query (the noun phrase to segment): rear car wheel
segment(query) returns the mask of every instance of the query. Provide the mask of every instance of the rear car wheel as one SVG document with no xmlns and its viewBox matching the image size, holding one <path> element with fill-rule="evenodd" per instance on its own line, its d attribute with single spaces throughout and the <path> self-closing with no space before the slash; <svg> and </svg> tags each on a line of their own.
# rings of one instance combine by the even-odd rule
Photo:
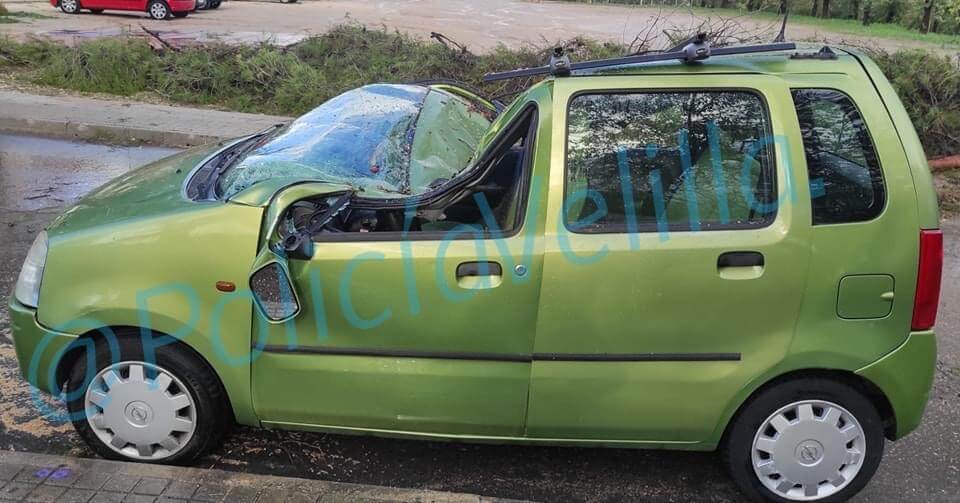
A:
<svg viewBox="0 0 960 503">
<path fill-rule="evenodd" d="M 79 0 L 60 0 L 60 9 L 65 13 L 71 14 L 75 14 L 79 13 L 81 7 Z"/>
<path fill-rule="evenodd" d="M 148 13 L 151 18 L 157 20 L 164 20 L 171 17 L 171 11 L 164 0 L 154 0 L 149 3 L 147 10 Z"/>
<path fill-rule="evenodd" d="M 88 368 L 87 356 L 79 357 L 71 370 L 67 385 L 69 410 L 74 427 L 90 447 L 103 458 L 128 461 L 174 464 L 188 463 L 215 447 L 229 425 L 230 411 L 221 385 L 211 370 L 189 351 L 173 346 L 157 347 L 152 361 L 146 361 L 138 338 L 122 338 L 117 341 L 118 351 L 111 352 L 108 343 L 98 343 L 95 348 L 96 369 Z"/>
<path fill-rule="evenodd" d="M 724 462 L 728 471 L 743 493 L 754 501 L 791 502 L 801 501 L 834 502 L 845 501 L 860 491 L 874 474 L 882 458 L 884 443 L 882 420 L 870 400 L 851 386 L 824 378 L 805 378 L 785 382 L 762 391 L 745 406 L 733 421 L 724 443 Z"/>
</svg>

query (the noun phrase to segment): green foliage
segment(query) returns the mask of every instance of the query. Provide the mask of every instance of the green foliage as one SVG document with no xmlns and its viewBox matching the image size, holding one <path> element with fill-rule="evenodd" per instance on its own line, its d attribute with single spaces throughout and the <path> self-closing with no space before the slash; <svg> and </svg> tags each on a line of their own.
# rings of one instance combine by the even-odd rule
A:
<svg viewBox="0 0 960 503">
<path fill-rule="evenodd" d="M 950 58 L 923 51 L 914 50 L 891 53 L 878 53 L 873 56 L 895 88 L 908 111 L 929 156 L 935 157 L 960 153 L 960 67 Z"/>
<path fill-rule="evenodd" d="M 36 78 L 37 83 L 88 92 L 101 92 L 120 95 L 130 95 L 149 89 L 151 83 L 156 82 L 162 71 L 161 62 L 145 42 L 122 39 L 105 39 L 94 42 L 84 43 L 73 49 L 48 50 L 46 58 Z"/>
</svg>

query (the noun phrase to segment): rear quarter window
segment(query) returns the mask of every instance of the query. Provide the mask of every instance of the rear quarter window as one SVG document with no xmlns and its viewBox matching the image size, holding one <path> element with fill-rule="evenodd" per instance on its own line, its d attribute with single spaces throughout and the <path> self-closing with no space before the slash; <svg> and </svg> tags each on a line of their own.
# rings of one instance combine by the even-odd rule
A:
<svg viewBox="0 0 960 503">
<path fill-rule="evenodd" d="M 868 221 L 880 215 L 885 203 L 885 190 L 880 163 L 868 129 L 862 116 L 851 98 L 842 92 L 828 89 L 796 89 L 792 92 L 801 131 L 810 183 L 813 224 L 820 225 Z"/>
</svg>

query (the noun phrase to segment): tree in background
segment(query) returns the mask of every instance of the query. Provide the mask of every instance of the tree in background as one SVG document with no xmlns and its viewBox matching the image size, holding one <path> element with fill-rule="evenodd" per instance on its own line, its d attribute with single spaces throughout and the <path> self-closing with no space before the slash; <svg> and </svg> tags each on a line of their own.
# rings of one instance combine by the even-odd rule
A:
<svg viewBox="0 0 960 503">
<path fill-rule="evenodd" d="M 933 0 L 925 0 L 923 7 L 923 11 L 920 23 L 920 29 L 921 33 L 927 33 L 930 31 L 931 25 L 933 21 L 933 13 L 935 1 Z"/>
</svg>

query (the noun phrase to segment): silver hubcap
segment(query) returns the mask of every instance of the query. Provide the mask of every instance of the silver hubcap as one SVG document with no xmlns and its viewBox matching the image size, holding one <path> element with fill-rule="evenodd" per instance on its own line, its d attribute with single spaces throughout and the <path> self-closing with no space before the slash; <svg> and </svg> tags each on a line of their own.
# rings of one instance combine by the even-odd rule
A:
<svg viewBox="0 0 960 503">
<path fill-rule="evenodd" d="M 166 8 L 162 4 L 158 3 L 154 3 L 150 8 L 151 16 L 156 19 L 164 19 L 167 15 Z"/>
<path fill-rule="evenodd" d="M 793 403 L 780 409 L 766 419 L 755 436 L 752 448 L 752 461 L 755 473 L 765 486 L 780 497 L 796 501 L 809 501 L 827 497 L 843 489 L 853 480 L 861 469 L 865 454 L 866 442 L 862 428 L 854 416 L 838 405 L 825 401 L 807 400 Z"/>
<path fill-rule="evenodd" d="M 126 361 L 109 366 L 96 375 L 88 387 L 85 396 L 85 408 L 89 425 L 102 442 L 116 452 L 130 458 L 145 460 L 155 460 L 169 457 L 183 448 L 193 436 L 196 423 L 196 408 L 193 398 L 179 379 L 162 367 L 139 361 Z"/>
<path fill-rule="evenodd" d="M 77 1 L 75 0 L 61 0 L 61 5 L 65 11 L 72 12 L 77 9 Z"/>
</svg>

